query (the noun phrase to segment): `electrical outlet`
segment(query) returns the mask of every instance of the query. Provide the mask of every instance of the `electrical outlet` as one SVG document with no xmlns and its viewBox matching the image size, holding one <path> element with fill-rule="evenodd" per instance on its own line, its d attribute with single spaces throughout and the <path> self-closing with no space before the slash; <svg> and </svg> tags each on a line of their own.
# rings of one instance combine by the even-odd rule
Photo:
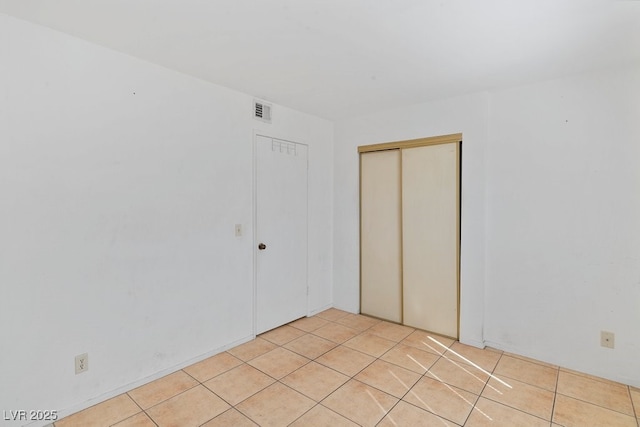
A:
<svg viewBox="0 0 640 427">
<path fill-rule="evenodd" d="M 615 339 L 615 335 L 613 332 L 601 331 L 601 346 L 604 347 L 613 349 L 614 347 Z"/>
<path fill-rule="evenodd" d="M 240 224 L 236 224 L 235 227 L 235 236 L 237 237 L 241 237 L 242 235 L 242 225 Z"/>
<path fill-rule="evenodd" d="M 89 366 L 88 363 L 88 355 L 89 354 L 86 353 L 79 355 L 78 354 L 75 358 L 75 374 L 79 374 L 87 371 Z"/>
</svg>

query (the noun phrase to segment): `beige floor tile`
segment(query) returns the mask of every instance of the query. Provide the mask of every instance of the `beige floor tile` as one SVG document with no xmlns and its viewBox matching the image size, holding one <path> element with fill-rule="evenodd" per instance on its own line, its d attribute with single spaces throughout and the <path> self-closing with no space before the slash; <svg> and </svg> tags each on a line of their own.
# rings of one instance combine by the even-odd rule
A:
<svg viewBox="0 0 640 427">
<path fill-rule="evenodd" d="M 239 365 L 243 362 L 239 359 L 226 352 L 223 352 L 187 367 L 183 369 L 185 372 L 201 382 L 208 380 Z"/>
<path fill-rule="evenodd" d="M 381 359 L 405 368 L 420 374 L 424 374 L 439 358 L 438 355 L 409 346 L 402 344 L 398 344 L 382 356 Z"/>
<path fill-rule="evenodd" d="M 316 359 L 316 362 L 336 370 L 348 376 L 353 376 L 370 364 L 376 359 L 373 357 L 352 349 L 343 346 L 339 346 L 328 352 Z"/>
<path fill-rule="evenodd" d="M 400 426 L 433 427 L 456 427 L 459 425 L 439 417 L 431 413 L 403 401 L 400 401 L 383 419 L 378 425 L 378 427 L 396 427 Z"/>
<path fill-rule="evenodd" d="M 494 371 L 494 375 L 501 378 L 506 377 L 518 380 L 551 391 L 555 392 L 556 388 L 558 373 L 558 369 L 553 368 L 534 363 L 526 360 L 504 355 L 499 361 Z"/>
<path fill-rule="evenodd" d="M 113 425 L 113 427 L 156 427 L 156 424 L 144 413 L 140 413 L 123 421 Z"/>
<path fill-rule="evenodd" d="M 202 427 L 258 427 L 255 423 L 235 409 L 233 407 L 220 415 L 219 415 L 212 420 L 204 424 Z"/>
<path fill-rule="evenodd" d="M 143 409 L 146 409 L 200 384 L 194 378 L 182 371 L 178 371 L 128 392 L 129 396 Z"/>
<path fill-rule="evenodd" d="M 482 391 L 490 376 L 484 372 L 469 365 L 457 362 L 450 359 L 440 358 L 429 370 L 426 375 L 432 378 L 457 387 L 475 394 L 479 395 Z"/>
<path fill-rule="evenodd" d="M 228 354 L 229 353 L 238 358 L 246 362 L 257 357 L 262 355 L 276 348 L 276 345 L 268 341 L 258 337 L 258 338 L 228 350 Z"/>
<path fill-rule="evenodd" d="M 313 316 L 315 317 L 310 317 L 302 318 L 290 323 L 290 326 L 297 328 L 306 332 L 311 332 L 327 324 L 328 321 L 319 317 Z"/>
<path fill-rule="evenodd" d="M 621 385 L 620 383 L 604 378 L 589 374 L 583 372 L 577 371 L 562 367 L 559 367 L 560 371 L 565 372 L 584 377 L 601 382 L 606 383 L 613 385 Z"/>
<path fill-rule="evenodd" d="M 228 404 L 205 387 L 201 385 L 186 391 L 185 392 L 147 410 L 147 413 L 156 424 L 160 427 L 184 427 L 199 426 L 215 417 L 230 408 Z"/>
<path fill-rule="evenodd" d="M 535 359 L 520 355 L 514 353 L 504 352 L 503 354 L 510 357 L 516 358 L 530 362 L 534 363 L 551 368 L 555 369 L 559 369 L 559 367 L 560 366 L 545 362 Z"/>
<path fill-rule="evenodd" d="M 306 427 L 310 426 L 317 427 L 357 427 L 358 425 L 333 411 L 321 405 L 317 405 L 294 422 L 290 427 Z"/>
<path fill-rule="evenodd" d="M 553 422 L 566 427 L 600 427 L 604 426 L 611 427 L 638 427 L 637 420 L 633 417 L 595 405 L 565 396 L 558 394 L 555 402 L 553 418 Z"/>
<path fill-rule="evenodd" d="M 348 314 L 348 315 L 337 320 L 335 322 L 356 330 L 362 332 L 368 329 L 381 321 L 367 316 L 356 314 Z"/>
<path fill-rule="evenodd" d="M 554 398 L 554 393 L 513 379 L 501 380 L 505 382 L 503 383 L 492 377 L 482 393 L 482 397 L 498 402 L 546 420 L 551 420 Z"/>
<path fill-rule="evenodd" d="M 426 377 L 422 377 L 403 399 L 405 401 L 453 422 L 460 425 L 464 423 L 478 398 L 478 396 L 474 394 Z"/>
<path fill-rule="evenodd" d="M 261 426 L 284 426 L 288 425 L 305 413 L 315 405 L 314 401 L 293 390 L 286 386 L 279 383 L 275 383 L 244 401 L 235 408 Z"/>
<path fill-rule="evenodd" d="M 348 312 L 333 308 L 331 308 L 317 314 L 316 315 L 316 316 L 326 320 L 333 321 L 335 321 L 350 314 Z"/>
<path fill-rule="evenodd" d="M 305 334 L 305 332 L 299 329 L 286 325 L 274 329 L 260 335 L 259 337 L 275 344 L 281 346 Z"/>
<path fill-rule="evenodd" d="M 352 379 L 325 399 L 321 404 L 362 426 L 374 426 L 383 418 L 398 401 L 398 399 L 377 389 L 356 380 Z"/>
<path fill-rule="evenodd" d="M 312 332 L 316 335 L 334 342 L 340 344 L 352 338 L 358 334 L 358 331 L 348 327 L 335 323 L 332 322 Z"/>
<path fill-rule="evenodd" d="M 352 338 L 344 343 L 343 345 L 375 357 L 379 357 L 396 345 L 396 342 L 386 339 L 376 335 L 365 332 Z"/>
<path fill-rule="evenodd" d="M 308 363 L 309 359 L 299 355 L 284 348 L 279 347 L 248 362 L 252 366 L 270 376 L 274 378 L 279 379 L 289 374 L 299 368 Z"/>
<path fill-rule="evenodd" d="M 386 393 L 401 399 L 421 377 L 419 374 L 396 365 L 380 360 L 376 360 L 353 378 L 374 387 Z"/>
<path fill-rule="evenodd" d="M 368 332 L 377 335 L 397 343 L 401 341 L 415 331 L 415 329 L 410 327 L 396 324 L 384 321 L 381 321 L 373 326 L 366 331 Z"/>
<path fill-rule="evenodd" d="M 140 412 L 140 407 L 126 394 L 122 394 L 60 420 L 55 423 L 55 427 L 96 427 L 109 426 L 126 419 Z"/>
<path fill-rule="evenodd" d="M 549 427 L 549 421 L 534 416 L 521 411 L 481 397 L 474 408 L 465 424 L 465 427 L 511 427 L 515 426 L 520 427 Z"/>
<path fill-rule="evenodd" d="M 306 334 L 288 343 L 284 347 L 292 351 L 310 359 L 314 359 L 318 357 L 337 346 L 338 344 L 312 334 Z"/>
<path fill-rule="evenodd" d="M 640 390 L 632 388 L 631 386 L 630 391 L 632 401 L 635 411 L 636 417 L 640 417 Z"/>
<path fill-rule="evenodd" d="M 460 342 L 455 342 L 450 347 L 448 351 L 443 356 L 459 362 L 477 366 L 489 372 L 493 371 L 501 357 L 501 353 L 498 352 L 485 350 L 459 343 Z"/>
<path fill-rule="evenodd" d="M 275 381 L 274 379 L 255 368 L 246 364 L 242 364 L 204 383 L 206 387 L 215 393 L 231 405 L 236 405 L 242 401 L 270 385 Z"/>
<path fill-rule="evenodd" d="M 311 362 L 283 378 L 281 382 L 287 385 L 293 389 L 317 401 L 320 401 L 344 384 L 350 378 L 345 375 L 315 362 Z"/>
<path fill-rule="evenodd" d="M 424 351 L 428 351 L 438 355 L 443 354 L 455 341 L 451 339 L 427 332 L 419 330 L 416 330 L 406 337 L 401 343 L 402 344 L 414 347 Z"/>
<path fill-rule="evenodd" d="M 559 374 L 557 392 L 558 393 L 600 406 L 629 415 L 635 415 L 627 386 L 611 382 L 604 382 L 593 379 L 586 376 L 578 375 L 561 370 Z"/>
</svg>

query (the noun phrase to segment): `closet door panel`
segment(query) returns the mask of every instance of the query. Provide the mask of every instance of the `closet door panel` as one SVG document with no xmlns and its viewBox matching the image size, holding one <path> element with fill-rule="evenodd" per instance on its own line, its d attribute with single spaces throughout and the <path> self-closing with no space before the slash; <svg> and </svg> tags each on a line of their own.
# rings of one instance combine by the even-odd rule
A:
<svg viewBox="0 0 640 427">
<path fill-rule="evenodd" d="M 361 313 L 397 322 L 402 322 L 401 261 L 401 210 L 400 197 L 401 193 L 400 150 L 390 150 L 361 154 L 361 227 L 360 231 L 361 241 Z"/>
<path fill-rule="evenodd" d="M 403 310 L 404 324 L 452 337 L 458 337 L 458 245 L 459 240 L 458 215 L 458 143 L 444 144 L 404 149 L 402 151 L 402 193 L 403 289 Z"/>
</svg>

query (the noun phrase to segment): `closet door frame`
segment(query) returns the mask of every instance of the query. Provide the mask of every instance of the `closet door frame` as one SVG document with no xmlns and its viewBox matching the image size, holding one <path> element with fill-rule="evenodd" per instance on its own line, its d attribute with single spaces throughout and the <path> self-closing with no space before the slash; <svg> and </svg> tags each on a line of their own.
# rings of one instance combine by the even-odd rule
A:
<svg viewBox="0 0 640 427">
<path fill-rule="evenodd" d="M 359 165 L 361 165 L 361 155 L 364 153 L 388 150 L 396 150 L 442 144 L 457 143 L 458 154 L 456 164 L 456 173 L 458 181 L 456 199 L 457 204 L 456 209 L 457 236 L 456 243 L 457 247 L 456 256 L 456 261 L 457 269 L 456 273 L 457 311 L 457 337 L 451 337 L 457 339 L 460 334 L 460 255 L 461 229 L 461 193 L 462 179 L 461 170 L 462 148 L 462 133 L 453 134 L 408 140 L 373 144 L 358 147 L 359 159 Z M 359 175 L 359 221 L 360 227 L 359 250 L 362 255 L 362 202 L 361 198 L 362 190 L 362 170 L 360 166 Z M 360 300 L 362 300 L 362 260 L 360 255 Z M 401 313 L 401 324 L 403 321 L 403 313 Z M 402 266 L 401 268 L 401 278 L 402 276 Z"/>
</svg>

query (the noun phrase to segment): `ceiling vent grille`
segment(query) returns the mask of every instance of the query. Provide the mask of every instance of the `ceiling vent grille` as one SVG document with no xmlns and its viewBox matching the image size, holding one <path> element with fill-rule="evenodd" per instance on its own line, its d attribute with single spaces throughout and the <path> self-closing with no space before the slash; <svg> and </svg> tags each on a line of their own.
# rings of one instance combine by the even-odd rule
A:
<svg viewBox="0 0 640 427">
<path fill-rule="evenodd" d="M 262 121 L 267 123 L 271 123 L 272 119 L 272 108 L 271 104 L 268 104 L 261 101 L 254 101 L 254 118 Z"/>
</svg>

